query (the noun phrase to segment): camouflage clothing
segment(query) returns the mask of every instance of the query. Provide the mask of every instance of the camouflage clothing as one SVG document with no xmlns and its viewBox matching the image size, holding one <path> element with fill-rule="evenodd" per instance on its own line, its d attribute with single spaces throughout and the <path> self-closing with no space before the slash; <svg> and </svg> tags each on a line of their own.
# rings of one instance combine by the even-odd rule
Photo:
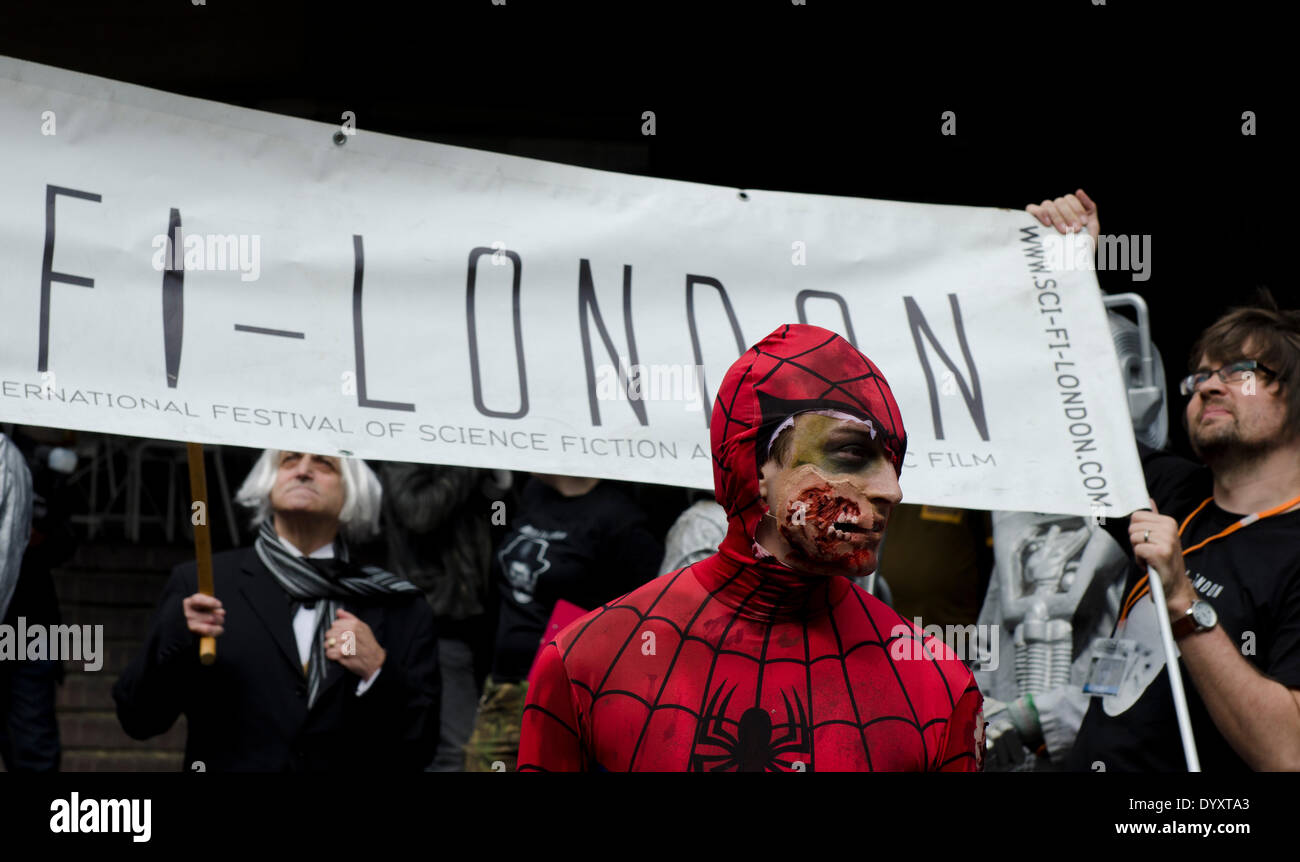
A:
<svg viewBox="0 0 1300 862">
<path fill-rule="evenodd" d="M 466 746 L 466 772 L 516 771 L 521 724 L 528 686 L 527 681 L 498 683 L 489 676 L 486 681 L 473 732 Z M 497 762 L 504 764 L 504 770 L 492 766 Z"/>
</svg>

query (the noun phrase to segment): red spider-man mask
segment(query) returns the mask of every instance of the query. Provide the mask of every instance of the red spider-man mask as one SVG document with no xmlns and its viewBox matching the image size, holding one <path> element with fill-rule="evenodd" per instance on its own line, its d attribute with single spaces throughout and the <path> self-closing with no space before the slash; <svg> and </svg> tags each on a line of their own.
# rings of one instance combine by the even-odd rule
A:
<svg viewBox="0 0 1300 862">
<path fill-rule="evenodd" d="M 762 340 L 731 366 L 719 389 L 711 421 L 716 499 L 726 508 L 731 526 L 721 549 L 729 556 L 754 563 L 754 542 L 765 519 L 763 549 L 776 554 L 801 573 L 861 575 L 876 569 L 878 548 L 888 515 L 899 496 L 897 483 L 907 442 L 900 415 L 887 383 L 875 365 L 842 337 L 819 327 L 789 323 Z M 769 444 L 776 430 L 789 423 L 776 448 L 783 461 L 769 461 Z"/>
</svg>

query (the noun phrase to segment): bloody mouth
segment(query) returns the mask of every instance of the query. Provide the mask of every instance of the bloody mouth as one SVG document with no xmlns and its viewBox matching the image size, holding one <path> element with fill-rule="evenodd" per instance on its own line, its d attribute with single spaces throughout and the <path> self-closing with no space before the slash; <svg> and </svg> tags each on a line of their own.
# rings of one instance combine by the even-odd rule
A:
<svg viewBox="0 0 1300 862">
<path fill-rule="evenodd" d="M 874 517 L 869 513 L 864 520 L 861 507 L 856 502 L 835 492 L 829 484 L 818 484 L 803 490 L 795 500 L 783 528 L 788 540 L 793 540 L 798 533 L 801 539 L 801 549 L 806 557 L 856 568 L 865 563 L 873 552 L 878 533 L 862 525 L 874 523 Z M 803 511 L 803 524 L 796 523 L 793 517 L 794 511 Z M 844 545 L 851 546 L 846 552 Z"/>
</svg>

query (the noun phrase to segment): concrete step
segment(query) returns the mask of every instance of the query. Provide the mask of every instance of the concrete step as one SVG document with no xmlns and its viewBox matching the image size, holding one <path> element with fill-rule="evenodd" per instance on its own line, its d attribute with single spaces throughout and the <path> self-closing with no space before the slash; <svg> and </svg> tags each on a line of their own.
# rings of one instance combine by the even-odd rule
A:
<svg viewBox="0 0 1300 862">
<path fill-rule="evenodd" d="M 64 751 L 61 766 L 63 772 L 180 772 L 183 766 L 183 752 L 156 751 Z"/>
<path fill-rule="evenodd" d="M 110 691 L 118 678 L 118 673 L 102 673 L 68 672 L 62 685 L 58 687 L 56 707 L 61 713 L 65 711 L 107 710 L 111 711 L 116 708 Z"/>
<path fill-rule="evenodd" d="M 83 542 L 66 565 L 52 572 L 65 625 L 103 625 L 101 671 L 86 672 L 82 661 L 64 661 L 65 681 L 57 690 L 57 717 L 63 752 L 63 771 L 154 772 L 181 772 L 187 721 L 182 715 L 168 732 L 141 742 L 126 736 L 117 719 L 111 690 L 126 666 L 140 654 L 147 629 L 172 567 L 194 558 L 191 545 L 133 545 L 118 539 L 101 541 Z"/>
<path fill-rule="evenodd" d="M 61 568 L 89 570 L 97 572 L 114 571 L 167 573 L 177 564 L 195 559 L 193 545 L 177 544 L 144 544 L 136 545 L 119 541 L 111 542 L 96 541 L 92 542 L 81 541 L 71 559 Z"/>
<path fill-rule="evenodd" d="M 112 640 L 108 636 L 110 631 L 106 630 L 101 659 L 102 667 L 95 675 L 119 675 L 136 656 L 142 651 L 143 639 Z M 84 662 L 63 662 L 65 673 L 69 675 L 84 673 Z"/>
<path fill-rule="evenodd" d="M 168 577 L 167 573 L 150 571 L 132 572 L 102 572 L 83 570 L 59 569 L 53 575 L 56 591 L 61 607 L 68 608 L 83 604 L 152 607 L 156 605 L 161 596 Z"/>
<path fill-rule="evenodd" d="M 186 722 L 183 716 L 165 733 L 143 741 L 132 740 L 123 731 L 115 713 L 110 711 L 64 712 L 58 716 L 60 739 L 65 752 L 76 749 L 107 750 L 132 750 L 183 751 L 186 737 Z"/>
<path fill-rule="evenodd" d="M 62 609 L 63 623 L 67 625 L 103 625 L 103 640 L 128 640 L 141 642 L 146 638 L 150 619 L 154 612 L 152 607 L 126 607 L 83 605 L 64 605 Z"/>
</svg>

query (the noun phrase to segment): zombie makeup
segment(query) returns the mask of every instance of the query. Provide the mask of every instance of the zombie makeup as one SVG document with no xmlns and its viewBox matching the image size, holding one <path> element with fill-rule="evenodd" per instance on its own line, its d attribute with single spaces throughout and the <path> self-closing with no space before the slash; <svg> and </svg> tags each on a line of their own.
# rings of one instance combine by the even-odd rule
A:
<svg viewBox="0 0 1300 862">
<path fill-rule="evenodd" d="M 896 472 L 879 445 L 874 442 L 870 426 L 858 420 L 808 413 L 798 415 L 791 431 L 789 465 L 771 480 L 772 507 L 767 516 L 775 518 L 780 535 L 790 545 L 789 563 L 810 572 L 853 576 L 865 574 L 876 569 L 878 549 L 888 514 L 888 506 L 879 512 L 881 497 L 897 496 Z"/>
</svg>

